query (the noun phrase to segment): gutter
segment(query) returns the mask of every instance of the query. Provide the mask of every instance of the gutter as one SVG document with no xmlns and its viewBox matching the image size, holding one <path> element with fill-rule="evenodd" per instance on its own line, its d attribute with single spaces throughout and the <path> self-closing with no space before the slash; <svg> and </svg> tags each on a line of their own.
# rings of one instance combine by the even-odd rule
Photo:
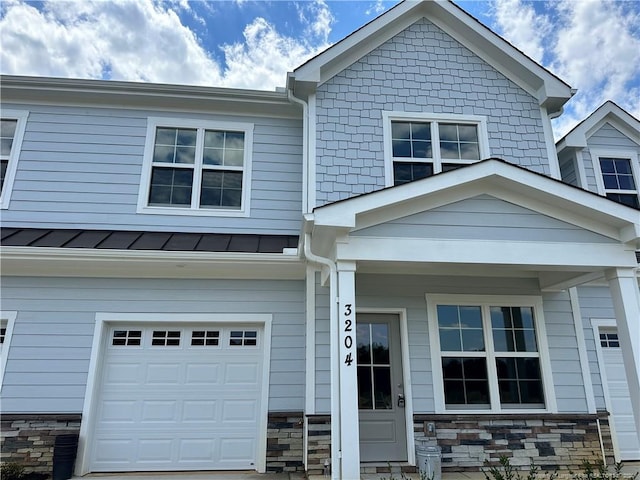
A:
<svg viewBox="0 0 640 480">
<path fill-rule="evenodd" d="M 311 249 L 311 239 L 310 226 L 313 222 L 313 215 L 305 215 L 304 255 L 309 262 L 328 268 L 330 273 L 330 291 L 329 295 L 330 303 L 330 360 L 331 394 L 331 479 L 339 480 L 342 469 L 341 462 L 342 451 L 341 438 L 340 395 L 339 369 L 337 363 L 339 356 L 338 303 L 338 284 L 337 267 L 334 260 L 314 254 Z"/>
<path fill-rule="evenodd" d="M 294 95 L 292 87 L 287 89 L 287 97 L 290 102 L 301 105 L 303 108 L 303 145 L 302 196 L 302 212 L 305 214 L 310 212 L 309 203 L 309 171 L 308 162 L 310 157 L 309 154 L 309 147 L 310 143 L 308 138 L 309 136 L 309 110 L 308 103 Z"/>
</svg>

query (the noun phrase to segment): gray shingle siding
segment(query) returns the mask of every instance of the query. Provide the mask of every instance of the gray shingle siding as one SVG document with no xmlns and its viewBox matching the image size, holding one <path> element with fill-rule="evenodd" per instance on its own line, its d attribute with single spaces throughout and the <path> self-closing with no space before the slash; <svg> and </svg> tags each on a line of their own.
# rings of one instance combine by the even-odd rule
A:
<svg viewBox="0 0 640 480">
<path fill-rule="evenodd" d="M 534 98 L 429 21 L 422 19 L 388 41 L 319 87 L 316 95 L 317 191 L 317 206 L 384 187 L 383 111 L 428 112 L 486 116 L 491 155 L 545 174 L 550 173 L 539 105 Z"/>
</svg>

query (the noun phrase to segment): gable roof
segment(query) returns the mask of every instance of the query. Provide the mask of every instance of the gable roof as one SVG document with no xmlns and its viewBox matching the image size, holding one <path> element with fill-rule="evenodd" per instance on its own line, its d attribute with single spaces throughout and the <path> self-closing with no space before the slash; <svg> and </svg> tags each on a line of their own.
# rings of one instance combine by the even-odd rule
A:
<svg viewBox="0 0 640 480">
<path fill-rule="evenodd" d="M 398 186 L 376 191 L 316 208 L 312 214 L 305 217 L 305 228 L 325 228 L 349 231 L 408 215 L 486 193 L 544 214 L 617 240 L 624 243 L 630 242 L 636 248 L 640 248 L 640 217 L 637 210 L 614 202 L 604 197 L 563 183 L 554 179 L 508 163 L 499 159 L 492 158 L 462 168 Z"/>
<path fill-rule="evenodd" d="M 572 96 L 573 92 L 570 86 L 450 1 L 428 0 L 405 0 L 297 68 L 289 76 L 287 85 L 297 93 L 306 94 L 367 54 L 420 19 L 426 18 L 454 38 L 497 70 L 512 80 L 536 98 L 551 113 L 559 111 L 564 103 Z"/>
<path fill-rule="evenodd" d="M 640 145 L 640 121 L 615 103 L 611 101 L 607 101 L 577 125 L 568 133 L 556 143 L 557 150 L 561 151 L 566 148 L 585 148 L 589 137 L 606 123 L 610 124 L 632 140 Z"/>
</svg>

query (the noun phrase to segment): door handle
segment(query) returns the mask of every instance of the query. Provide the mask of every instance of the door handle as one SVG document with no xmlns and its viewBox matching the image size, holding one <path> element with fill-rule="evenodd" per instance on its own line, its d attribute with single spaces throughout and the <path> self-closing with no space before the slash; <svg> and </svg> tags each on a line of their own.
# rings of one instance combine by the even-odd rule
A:
<svg viewBox="0 0 640 480">
<path fill-rule="evenodd" d="M 404 408 L 405 404 L 405 398 L 403 394 L 398 394 L 397 405 L 399 407 L 400 407 Z"/>
</svg>

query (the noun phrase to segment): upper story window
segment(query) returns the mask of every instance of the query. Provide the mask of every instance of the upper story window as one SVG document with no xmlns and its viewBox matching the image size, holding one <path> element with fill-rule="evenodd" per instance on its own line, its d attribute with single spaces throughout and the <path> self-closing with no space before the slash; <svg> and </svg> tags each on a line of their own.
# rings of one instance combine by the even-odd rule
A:
<svg viewBox="0 0 640 480">
<path fill-rule="evenodd" d="M 465 298 L 458 296 L 436 296 L 427 296 L 430 321 L 434 335 L 431 341 L 433 358 L 435 384 L 440 386 L 439 409 L 444 412 L 469 410 L 502 412 L 512 410 L 548 410 L 553 399 L 549 364 L 544 343 L 544 325 L 541 320 L 542 310 L 540 301 L 531 297 L 512 299 L 507 297 Z"/>
<path fill-rule="evenodd" d="M 600 170 L 599 175 L 598 184 L 601 193 L 605 195 L 610 199 L 619 203 L 636 208 L 640 208 L 640 168 L 637 155 L 633 152 L 624 153 L 622 152 L 615 152 L 599 154 L 596 152 L 597 161 L 596 163 Z"/>
<path fill-rule="evenodd" d="M 6 209 L 9 205 L 9 201 L 17 168 L 18 159 L 24 134 L 28 112 L 24 111 L 2 110 L 2 115 L 0 121 L 0 207 Z"/>
<path fill-rule="evenodd" d="M 484 117 L 473 116 L 447 115 L 383 112 L 387 185 L 399 185 L 454 169 L 489 157 L 488 139 L 486 131 L 486 121 Z"/>
<path fill-rule="evenodd" d="M 147 140 L 145 149 L 144 166 L 138 209 L 142 213 L 183 214 L 240 216 L 247 216 L 249 211 L 249 192 L 253 125 L 249 124 L 208 122 L 180 119 L 150 118 L 148 122 Z"/>
</svg>

